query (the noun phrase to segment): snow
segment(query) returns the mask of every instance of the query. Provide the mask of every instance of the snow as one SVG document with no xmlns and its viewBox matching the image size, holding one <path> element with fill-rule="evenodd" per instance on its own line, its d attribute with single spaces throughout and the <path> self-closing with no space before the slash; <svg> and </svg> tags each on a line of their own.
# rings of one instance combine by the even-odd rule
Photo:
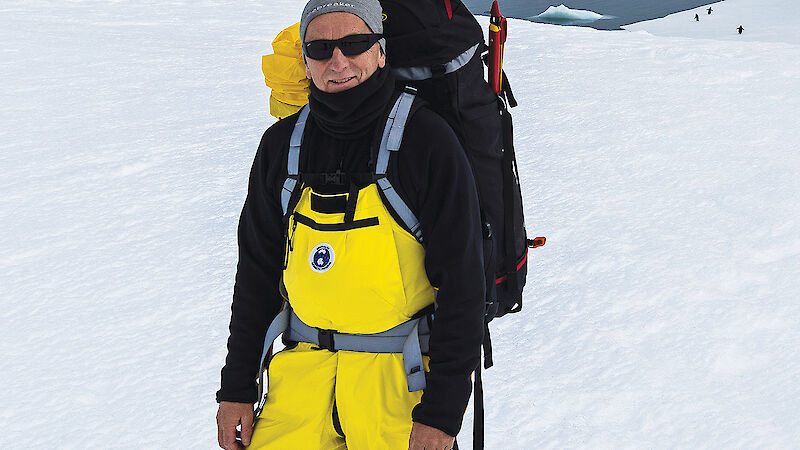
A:
<svg viewBox="0 0 800 450">
<path fill-rule="evenodd" d="M 791 448 L 800 443 L 800 345 L 800 181 L 799 177 L 800 43 L 791 32 L 799 23 L 795 4 L 784 0 L 757 7 L 749 0 L 726 0 L 699 23 L 672 17 L 642 25 L 647 32 L 608 32 L 511 20 L 504 64 L 521 106 L 512 110 L 529 234 L 549 238 L 546 246 L 532 251 L 523 312 L 492 324 L 496 366 L 485 373 L 488 448 Z M 46 1 L 6 0 L 0 10 L 0 218 L 0 318 L 1 448 L 216 448 L 214 396 L 224 358 L 236 256 L 236 227 L 252 158 L 263 130 L 271 124 L 259 61 L 276 33 L 299 17 L 302 1 L 234 2 L 227 0 L 118 2 L 102 0 Z M 696 27 L 744 14 L 769 16 L 769 22 L 745 22 L 741 40 L 727 24 L 695 36 Z M 470 448 L 472 414 L 469 408 L 459 443 Z"/>
<path fill-rule="evenodd" d="M 563 4 L 559 4 L 561 5 L 548 7 L 545 11 L 538 15 L 533 17 L 534 18 L 554 23 L 573 22 L 592 22 L 600 19 L 604 17 L 603 15 L 589 10 L 570 9 Z"/>
<path fill-rule="evenodd" d="M 673 14 L 665 18 L 625 25 L 624 28 L 631 31 L 643 31 L 660 36 L 680 36 L 696 38 L 721 40 L 775 42 L 782 42 L 800 46 L 800 19 L 800 6 L 797 2 L 779 1 L 766 2 L 755 0 L 727 0 L 721 2 Z M 741 25 L 744 30 L 739 36 L 737 28 Z M 712 7 L 712 15 L 707 14 L 708 6 Z M 700 18 L 699 22 L 695 22 L 695 13 Z"/>
</svg>

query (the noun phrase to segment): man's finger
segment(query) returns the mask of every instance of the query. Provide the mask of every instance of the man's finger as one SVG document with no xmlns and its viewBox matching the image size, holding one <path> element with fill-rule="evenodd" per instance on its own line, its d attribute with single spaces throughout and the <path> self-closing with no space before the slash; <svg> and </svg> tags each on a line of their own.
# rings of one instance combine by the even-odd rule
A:
<svg viewBox="0 0 800 450">
<path fill-rule="evenodd" d="M 242 418 L 241 434 L 242 445 L 246 446 L 250 445 L 250 441 L 252 436 L 253 429 L 252 428 L 252 417 L 246 416 Z"/>
<path fill-rule="evenodd" d="M 418 442 L 417 436 L 414 429 L 412 427 L 412 431 L 410 436 L 409 445 L 409 450 L 422 450 Z"/>
<path fill-rule="evenodd" d="M 223 448 L 228 449 L 233 449 L 237 448 L 236 443 L 236 427 L 238 420 L 236 422 L 222 423 L 223 431 Z"/>
<path fill-rule="evenodd" d="M 219 447 L 224 448 L 223 437 L 223 426 L 221 422 L 220 411 L 221 410 L 218 410 L 216 418 L 218 433 L 218 443 Z"/>
</svg>

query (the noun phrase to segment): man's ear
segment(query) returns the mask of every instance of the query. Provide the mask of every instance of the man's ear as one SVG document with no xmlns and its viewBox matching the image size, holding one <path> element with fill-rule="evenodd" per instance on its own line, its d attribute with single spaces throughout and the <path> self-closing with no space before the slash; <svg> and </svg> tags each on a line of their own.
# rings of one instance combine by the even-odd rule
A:
<svg viewBox="0 0 800 450">
<path fill-rule="evenodd" d="M 303 58 L 305 69 L 306 78 L 310 80 L 312 79 L 311 73 L 308 66 L 307 60 L 305 55 L 303 55 Z"/>
<path fill-rule="evenodd" d="M 378 61 L 378 67 L 380 68 L 384 68 L 386 63 L 386 57 L 383 51 L 382 47 L 379 47 L 380 51 L 380 53 Z"/>
</svg>

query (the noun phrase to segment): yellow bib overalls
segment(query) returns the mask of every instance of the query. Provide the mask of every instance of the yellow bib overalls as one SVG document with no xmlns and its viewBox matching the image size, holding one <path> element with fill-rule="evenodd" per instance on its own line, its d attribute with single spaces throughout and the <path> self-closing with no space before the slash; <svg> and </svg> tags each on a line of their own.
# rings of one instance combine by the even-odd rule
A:
<svg viewBox="0 0 800 450">
<path fill-rule="evenodd" d="M 359 189 L 354 209 L 348 213 L 336 208 L 337 204 L 348 204 L 355 192 L 323 196 L 305 185 L 289 219 L 287 250 L 283 280 L 291 307 L 302 322 L 312 327 L 344 333 L 363 334 L 379 333 L 404 323 L 434 302 L 434 291 L 424 269 L 424 249 L 416 237 L 395 221 L 379 195 L 379 189 L 388 190 L 375 182 Z M 407 449 L 412 424 L 411 411 L 420 400 L 423 391 L 409 392 L 402 354 L 327 350 L 301 341 L 297 346 L 279 352 L 271 358 L 268 368 L 268 393 L 263 409 L 256 422 L 250 448 L 291 450 L 320 449 Z M 390 115 L 382 145 L 391 140 L 389 128 L 394 118 Z M 389 148 L 400 148 L 398 139 Z M 407 108 L 411 104 L 404 93 Z"/>
</svg>

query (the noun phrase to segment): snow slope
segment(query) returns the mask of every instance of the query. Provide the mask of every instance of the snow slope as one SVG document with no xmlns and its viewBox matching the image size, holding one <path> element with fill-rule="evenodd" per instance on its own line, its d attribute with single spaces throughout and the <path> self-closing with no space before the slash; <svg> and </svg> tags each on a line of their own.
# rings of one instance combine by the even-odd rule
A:
<svg viewBox="0 0 800 450">
<path fill-rule="evenodd" d="M 733 447 L 790 448 L 800 443 L 800 350 L 800 190 L 799 171 L 800 44 L 735 40 L 715 35 L 700 39 L 553 26 L 511 20 L 505 64 L 521 106 L 514 109 L 517 148 L 530 234 L 548 236 L 548 245 L 533 252 L 524 311 L 494 324 L 495 367 L 487 372 L 487 449 Z M 249 169 L 260 135 L 270 123 L 259 62 L 275 33 L 299 17 L 302 1 L 234 2 L 226 0 L 117 2 L 108 0 L 38 1 L 6 0 L 0 7 L 0 290 L 0 406 L 1 448 L 216 448 L 214 395 L 224 357 L 236 255 L 235 232 Z M 472 422 L 470 409 L 459 442 L 469 449 Z M 781 14 L 780 27 L 797 26 L 797 15 Z M 746 4 L 749 0 L 727 0 L 714 10 Z M 691 23 L 674 33 L 689 35 Z"/>
<path fill-rule="evenodd" d="M 658 36 L 680 36 L 719 40 L 781 42 L 800 45 L 800 3 L 786 1 L 728 0 L 722 2 L 677 13 L 664 18 L 627 25 L 623 28 L 632 31 L 645 31 Z M 737 28 L 741 25 L 744 29 L 743 34 L 739 36 Z M 712 15 L 707 14 L 708 6 L 712 7 Z M 699 16 L 700 21 L 695 23 L 695 13 Z"/>
</svg>

